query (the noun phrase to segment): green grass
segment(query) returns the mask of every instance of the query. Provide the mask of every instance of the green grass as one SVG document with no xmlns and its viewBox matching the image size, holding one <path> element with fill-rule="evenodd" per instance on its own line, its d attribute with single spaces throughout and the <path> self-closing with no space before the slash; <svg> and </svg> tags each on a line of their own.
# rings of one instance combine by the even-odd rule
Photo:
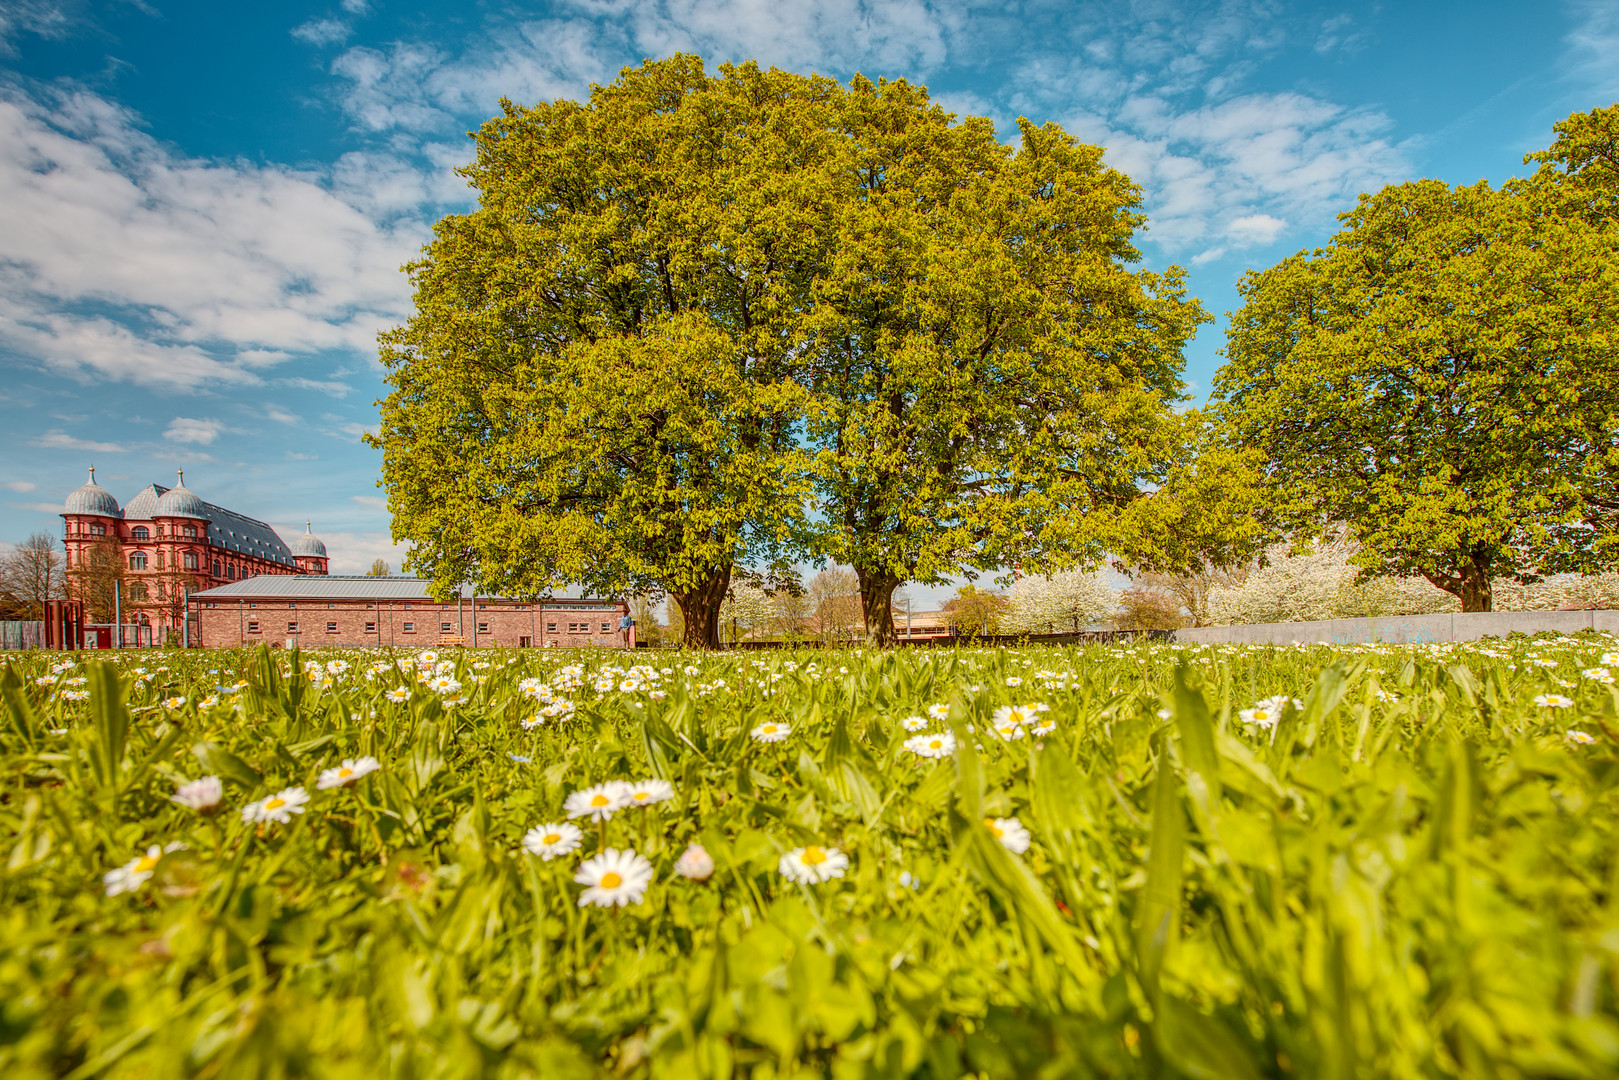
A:
<svg viewBox="0 0 1619 1080">
<path fill-rule="evenodd" d="M 941 1077 L 982 1076 L 1610 1077 L 1619 1072 L 1616 694 L 1582 672 L 1617 647 L 1612 638 L 1584 636 L 1447 646 L 1120 648 L 654 654 L 660 692 L 592 689 L 601 666 L 649 660 L 646 653 L 453 652 L 456 706 L 392 662 L 411 653 L 148 653 L 51 672 L 61 654 L 14 654 L 0 691 L 0 1062 L 7 1077 Z M 586 827 L 581 851 L 546 862 L 520 846 L 530 826 L 559 820 L 568 793 L 609 780 L 669 779 L 675 798 Z M 620 909 L 580 908 L 573 873 L 605 841 L 644 853 L 657 873 L 643 901 Z M 956 755 L 927 761 L 904 749 L 902 719 L 947 703 Z M 778 872 L 782 853 L 811 844 L 848 853 L 847 875 L 811 887 Z M 567 662 L 586 668 L 570 714 L 524 729 L 540 708 L 520 680 L 557 684 Z M 995 707 L 1044 701 L 1053 732 L 1004 743 L 988 734 Z M 108 897 L 103 877 L 155 845 L 181 843 L 137 890 Z M 247 825 L 242 807 L 294 785 L 311 800 L 288 824 Z M 224 812 L 211 819 L 171 802 L 177 784 L 205 774 L 224 780 Z M 383 767 L 351 787 L 317 791 L 320 771 L 368 754 Z M 1244 724 L 1238 713 L 1276 694 L 1301 700 L 1270 731 Z M 674 861 L 696 841 L 717 864 L 707 883 L 679 877 Z M 1017 817 L 1033 836 L 1021 855 L 1004 848 L 982 822 Z M 748 733 L 767 720 L 792 726 L 785 742 L 759 743 Z M 312 684 L 301 665 L 336 660 L 350 669 Z M 1573 698 L 1568 709 L 1533 704 L 1545 692 Z"/>
</svg>

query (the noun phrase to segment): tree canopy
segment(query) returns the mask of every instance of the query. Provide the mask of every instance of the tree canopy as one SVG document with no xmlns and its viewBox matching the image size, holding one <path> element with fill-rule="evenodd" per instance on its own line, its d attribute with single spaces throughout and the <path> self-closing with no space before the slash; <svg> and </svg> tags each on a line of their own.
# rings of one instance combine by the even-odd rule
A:
<svg viewBox="0 0 1619 1080">
<path fill-rule="evenodd" d="M 1367 575 L 1422 575 L 1473 611 L 1491 610 L 1491 580 L 1596 568 L 1612 531 L 1603 527 L 1604 465 L 1614 462 L 1619 301 L 1612 222 L 1567 212 L 1566 175 L 1543 174 L 1496 190 L 1487 184 L 1453 187 L 1432 179 L 1394 186 L 1361 198 L 1329 245 L 1245 276 L 1214 395 L 1234 442 L 1262 452 L 1268 516 L 1280 529 L 1304 527 L 1325 533 L 1343 524 L 1357 545 L 1355 562 Z"/>
</svg>

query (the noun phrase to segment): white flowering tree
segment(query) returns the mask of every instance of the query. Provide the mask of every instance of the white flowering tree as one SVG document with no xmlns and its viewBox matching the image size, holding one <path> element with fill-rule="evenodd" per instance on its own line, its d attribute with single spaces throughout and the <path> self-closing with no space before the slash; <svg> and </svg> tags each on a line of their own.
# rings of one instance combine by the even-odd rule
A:
<svg viewBox="0 0 1619 1080">
<path fill-rule="evenodd" d="M 720 608 L 719 623 L 722 636 L 729 635 L 732 640 L 738 640 L 752 632 L 768 629 L 776 613 L 776 604 L 764 588 L 750 584 L 732 584 Z"/>
<path fill-rule="evenodd" d="M 1241 582 L 1215 587 L 1209 594 L 1209 622 L 1214 625 L 1246 624 L 1419 614 L 1459 610 L 1459 601 L 1420 578 L 1379 578 L 1357 584 L 1358 568 L 1350 562 L 1356 551 L 1354 545 L 1341 541 L 1323 544 L 1310 553 L 1292 554 L 1284 543 L 1268 550 L 1266 565 L 1253 568 Z"/>
<path fill-rule="evenodd" d="M 1021 634 L 1037 634 L 1075 631 L 1110 618 L 1116 606 L 1115 592 L 1099 571 L 1086 571 L 1074 569 L 1045 576 L 1026 576 L 1017 581 L 1011 593 L 1009 606 L 1000 621 L 1005 632 Z"/>
</svg>

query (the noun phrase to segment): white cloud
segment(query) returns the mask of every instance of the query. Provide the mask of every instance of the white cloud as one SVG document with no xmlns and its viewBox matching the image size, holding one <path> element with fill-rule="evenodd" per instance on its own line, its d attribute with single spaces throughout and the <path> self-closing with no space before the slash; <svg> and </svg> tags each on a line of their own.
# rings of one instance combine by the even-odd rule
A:
<svg viewBox="0 0 1619 1080">
<path fill-rule="evenodd" d="M 1273 242 L 1286 227 L 1288 222 L 1265 214 L 1253 214 L 1234 219 L 1227 224 L 1225 234 L 1237 243 L 1247 245 L 1267 245 Z"/>
<path fill-rule="evenodd" d="M 397 321 L 408 307 L 408 285 L 397 270 L 426 236 L 426 222 L 414 218 L 381 226 L 324 175 L 289 168 L 182 158 L 141 131 L 134 116 L 91 92 L 63 92 L 42 103 L 14 92 L 0 94 L 0 203 L 8 208 L 7 228 L 0 230 L 0 340 L 46 368 L 86 379 L 101 377 L 192 393 L 213 383 L 256 385 L 263 369 L 299 354 L 345 347 L 370 351 L 378 328 Z"/>
<path fill-rule="evenodd" d="M 170 422 L 162 437 L 172 442 L 206 445 L 213 443 L 224 428 L 224 424 L 220 420 L 177 417 Z"/>
<path fill-rule="evenodd" d="M 290 425 L 300 423 L 301 419 L 297 416 L 273 404 L 267 404 L 265 408 L 265 414 L 267 418 L 276 422 Z"/>
<path fill-rule="evenodd" d="M 386 510 L 388 503 L 386 498 L 381 496 L 358 495 L 350 497 L 352 502 L 367 509 L 378 510 Z"/>
<path fill-rule="evenodd" d="M 35 483 L 28 481 L 4 481 L 0 483 L 0 488 L 4 488 L 11 491 L 22 493 L 30 492 L 36 490 L 37 486 Z"/>
<path fill-rule="evenodd" d="M 347 39 L 350 32 L 350 26 L 341 20 L 329 19 L 311 19 L 290 31 L 293 37 L 316 47 L 339 43 Z"/>
<path fill-rule="evenodd" d="M 342 398 L 352 391 L 352 387 L 340 381 L 328 380 L 326 381 L 297 377 L 276 380 L 278 385 L 292 388 L 309 390 L 338 398 Z"/>
<path fill-rule="evenodd" d="M 345 574 L 352 575 L 365 573 L 377 557 L 388 561 L 394 572 L 398 573 L 408 549 L 407 545 L 394 543 L 386 530 L 326 532 L 316 527 L 315 531 L 328 550 L 330 572 L 335 575 Z M 276 526 L 276 532 L 289 539 L 305 531 L 300 520 L 295 527 Z"/>
<path fill-rule="evenodd" d="M 1619 6 L 1605 0 L 1578 0 L 1570 5 L 1577 22 L 1565 39 L 1571 53 L 1566 73 L 1590 89 L 1600 99 L 1591 103 L 1595 105 L 1607 105 L 1619 91 Z"/>
<path fill-rule="evenodd" d="M 8 503 L 9 506 L 20 509 L 49 514 L 59 514 L 63 509 L 63 503 L 40 502 Z"/>
<path fill-rule="evenodd" d="M 65 449 L 98 453 L 124 453 L 126 448 L 118 444 L 92 441 L 77 438 L 59 430 L 52 430 L 34 439 L 34 445 L 42 448 L 53 449 Z"/>
</svg>

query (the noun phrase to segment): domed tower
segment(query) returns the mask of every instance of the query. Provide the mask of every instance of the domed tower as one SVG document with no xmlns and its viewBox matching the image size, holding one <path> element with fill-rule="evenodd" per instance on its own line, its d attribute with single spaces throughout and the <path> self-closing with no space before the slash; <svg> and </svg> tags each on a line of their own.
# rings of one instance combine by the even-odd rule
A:
<svg viewBox="0 0 1619 1080">
<path fill-rule="evenodd" d="M 70 568 L 78 566 L 84 545 L 99 540 L 118 539 L 118 521 L 123 517 L 117 499 L 95 482 L 95 468 L 91 465 L 87 483 L 68 495 L 61 515 L 64 519 L 64 541 Z"/>
<path fill-rule="evenodd" d="M 306 521 L 306 533 L 297 537 L 289 547 L 301 573 L 308 575 L 327 575 L 329 562 L 327 550 L 323 542 L 312 534 L 312 523 Z"/>
</svg>

